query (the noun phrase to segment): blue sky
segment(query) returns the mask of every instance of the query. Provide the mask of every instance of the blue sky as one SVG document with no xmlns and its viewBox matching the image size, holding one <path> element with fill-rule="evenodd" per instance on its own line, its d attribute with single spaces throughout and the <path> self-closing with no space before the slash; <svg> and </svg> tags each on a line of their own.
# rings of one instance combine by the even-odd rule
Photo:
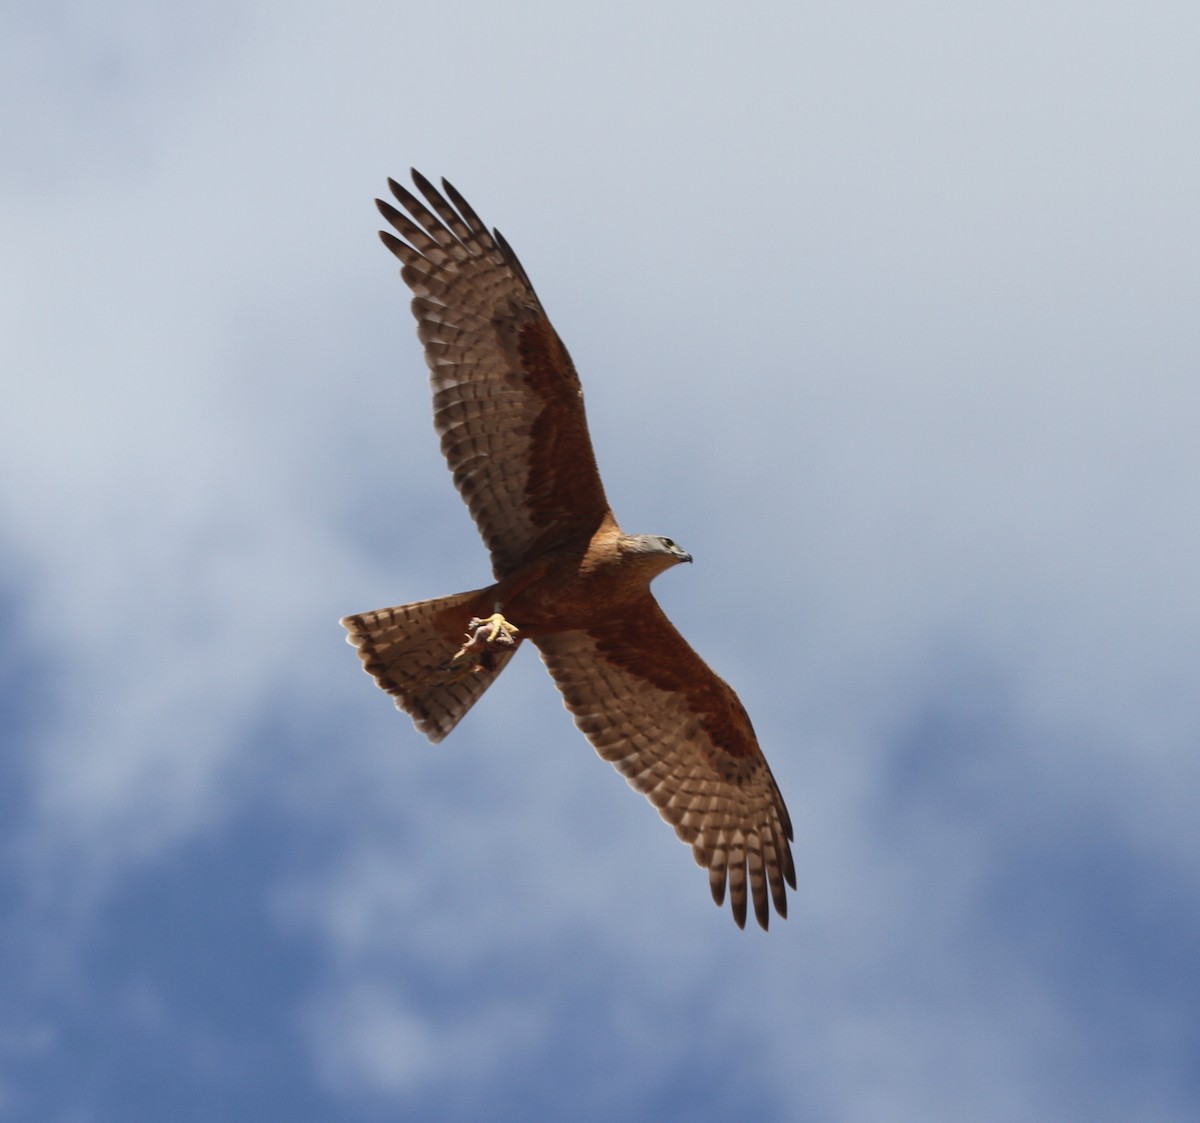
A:
<svg viewBox="0 0 1200 1123">
<path fill-rule="evenodd" d="M 0 300 L 5 373 L 0 414 L 0 1120 L 83 1123 L 234 1119 L 702 1120 L 738 1117 L 806 1121 L 1188 1121 L 1200 1114 L 1200 530 L 1200 230 L 1194 4 L 993 4 L 460 4 L 444 11 L 395 4 L 166 6 L 144 2 L 10 6 L 0 18 Z M 745 700 L 795 820 L 798 887 L 787 923 L 739 933 L 682 845 L 577 733 L 533 652 L 525 651 L 447 743 L 430 747 L 361 671 L 336 622 L 345 614 L 479 586 L 487 558 L 438 454 L 424 369 L 395 263 L 377 242 L 373 197 L 411 165 L 449 178 L 516 247 L 581 372 L 606 490 L 625 529 L 670 535 L 697 557 L 655 586 L 672 619 Z"/>
</svg>

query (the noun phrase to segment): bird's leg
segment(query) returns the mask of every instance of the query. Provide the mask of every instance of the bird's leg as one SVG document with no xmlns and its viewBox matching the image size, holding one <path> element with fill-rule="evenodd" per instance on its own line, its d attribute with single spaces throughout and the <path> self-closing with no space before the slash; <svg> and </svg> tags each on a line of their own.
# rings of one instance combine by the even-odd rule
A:
<svg viewBox="0 0 1200 1123">
<path fill-rule="evenodd" d="M 496 649 L 514 646 L 519 629 L 504 618 L 497 605 L 494 613 L 487 618 L 472 618 L 468 626 L 465 643 L 453 657 L 451 665 L 460 665 L 465 663 L 474 669 L 489 670 L 493 668 Z"/>
<path fill-rule="evenodd" d="M 506 620 L 499 610 L 501 605 L 497 604 L 495 613 L 483 620 L 476 619 L 471 622 L 471 627 L 486 625 L 488 627 L 487 642 L 492 643 L 498 642 L 505 645 L 512 645 L 515 641 L 515 635 L 520 631 L 517 627 Z"/>
</svg>

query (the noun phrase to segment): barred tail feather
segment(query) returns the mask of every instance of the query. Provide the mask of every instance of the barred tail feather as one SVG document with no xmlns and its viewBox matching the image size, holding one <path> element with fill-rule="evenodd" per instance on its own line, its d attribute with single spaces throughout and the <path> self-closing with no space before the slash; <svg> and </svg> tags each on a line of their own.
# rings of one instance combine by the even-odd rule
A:
<svg viewBox="0 0 1200 1123">
<path fill-rule="evenodd" d="M 449 665 L 453 656 L 462 647 L 470 619 L 485 608 L 484 590 L 479 590 L 346 617 L 340 621 L 349 634 L 346 640 L 356 647 L 365 669 L 385 691 L 394 696 L 396 706 L 411 716 L 417 729 L 434 742 L 441 741 L 457 724 L 508 663 L 520 643 L 497 653 L 488 666 L 465 667 Z"/>
</svg>

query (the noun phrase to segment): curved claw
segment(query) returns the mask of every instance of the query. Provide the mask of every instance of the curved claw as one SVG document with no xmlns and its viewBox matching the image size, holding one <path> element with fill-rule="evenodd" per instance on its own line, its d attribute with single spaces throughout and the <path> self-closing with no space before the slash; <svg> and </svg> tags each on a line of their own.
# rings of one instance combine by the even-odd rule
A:
<svg viewBox="0 0 1200 1123">
<path fill-rule="evenodd" d="M 497 612 L 485 619 L 473 618 L 469 623 L 465 643 L 451 659 L 451 665 L 464 665 L 473 669 L 491 669 L 497 648 L 511 647 L 517 642 L 516 637 L 519 629 L 506 620 L 501 613 Z"/>
</svg>

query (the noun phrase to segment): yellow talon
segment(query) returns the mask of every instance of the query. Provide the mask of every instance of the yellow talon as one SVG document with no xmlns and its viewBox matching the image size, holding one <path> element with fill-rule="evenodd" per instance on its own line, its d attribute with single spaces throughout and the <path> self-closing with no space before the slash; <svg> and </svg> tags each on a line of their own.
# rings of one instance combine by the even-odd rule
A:
<svg viewBox="0 0 1200 1123">
<path fill-rule="evenodd" d="M 501 636 L 505 637 L 501 642 L 511 641 L 512 637 L 519 632 L 518 628 L 507 621 L 500 612 L 496 612 L 484 620 L 473 620 L 471 625 L 489 625 L 490 629 L 487 638 L 487 643 L 495 642 Z"/>
<path fill-rule="evenodd" d="M 468 659 L 478 667 L 491 670 L 494 647 L 512 647 L 516 642 L 516 636 L 520 629 L 507 621 L 500 612 L 495 612 L 486 619 L 474 618 L 469 622 L 466 642 L 452 658 L 451 663 L 455 664 Z"/>
</svg>

